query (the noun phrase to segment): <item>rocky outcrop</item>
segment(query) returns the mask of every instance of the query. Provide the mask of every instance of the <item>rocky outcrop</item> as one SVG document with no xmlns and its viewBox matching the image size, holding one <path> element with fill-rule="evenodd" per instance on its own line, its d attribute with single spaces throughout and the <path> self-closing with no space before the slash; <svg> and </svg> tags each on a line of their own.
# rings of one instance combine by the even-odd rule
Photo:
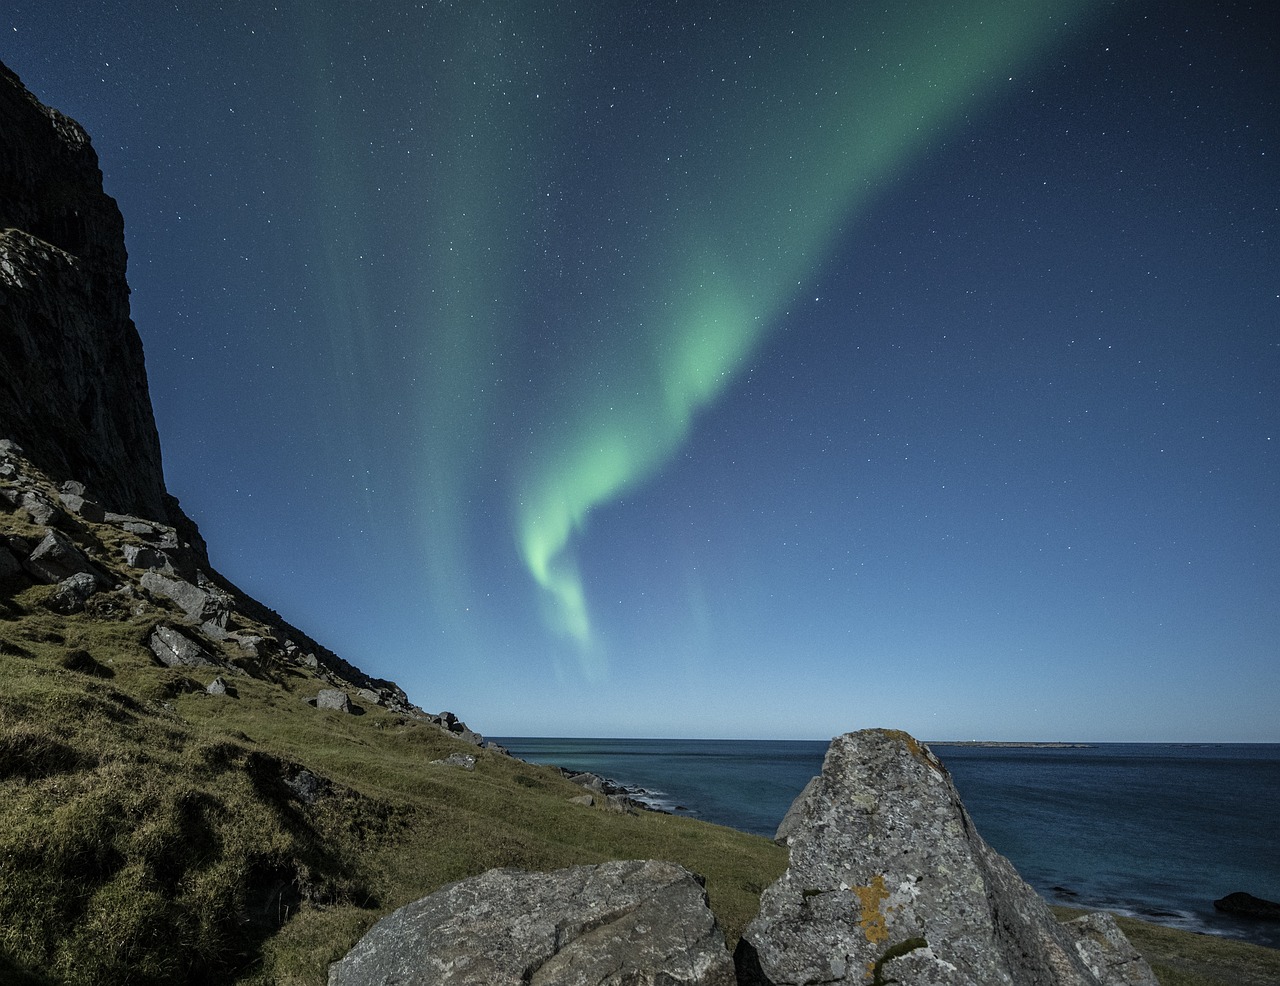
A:
<svg viewBox="0 0 1280 986">
<path fill-rule="evenodd" d="M 1220 912 L 1253 919 L 1280 922 L 1280 903 L 1257 897 L 1246 892 L 1237 891 L 1213 901 L 1214 908 Z"/>
<path fill-rule="evenodd" d="M 342 960 L 330 967 L 329 986 L 428 986 L 432 984 L 466 986 L 733 986 L 734 967 L 700 881 L 689 871 L 671 862 L 627 861 L 575 867 L 551 873 L 496 870 L 448 886 L 381 919 Z"/>
<path fill-rule="evenodd" d="M 353 712 L 353 707 L 348 696 L 343 689 L 321 689 L 313 701 L 317 709 L 326 709 L 349 714 Z"/>
<path fill-rule="evenodd" d="M 458 738 L 492 747 L 451 713 L 430 715 L 412 703 L 396 684 L 369 676 L 307 637 L 273 611 L 244 594 L 208 566 L 203 546 L 183 539 L 189 530 L 162 520 L 99 510 L 79 492 L 85 487 L 74 479 L 57 484 L 30 459 L 25 448 L 11 439 L 0 439 L 0 511 L 7 511 L 41 533 L 5 536 L 0 542 L 0 591 L 13 591 L 32 581 L 57 586 L 44 604 L 58 613 L 71 613 L 94 608 L 131 610 L 144 599 L 173 610 L 177 625 L 158 623 L 144 641 L 159 662 L 171 667 L 224 667 L 236 674 L 288 665 L 336 687 L 353 689 L 362 699 L 395 713 L 433 723 Z M 344 691 L 339 691 L 348 711 L 355 711 Z"/>
<path fill-rule="evenodd" d="M 1075 927 L 1059 924 L 1046 904 L 977 833 L 943 764 L 923 745 L 900 731 L 869 730 L 838 737 L 827 751 L 821 776 L 808 786 L 789 815 L 783 835 L 791 849 L 788 870 L 762 894 L 760 913 L 747 927 L 737 953 L 739 981 L 746 984 L 901 983 L 942 986 L 1156 986 L 1156 980 L 1109 917 L 1100 914 Z"/>
<path fill-rule="evenodd" d="M 0 292 L 0 436 L 17 440 L 36 464 L 52 475 L 78 478 L 94 494 L 86 499 L 119 510 L 176 521 L 182 515 L 164 487 L 160 446 L 149 395 L 141 341 L 130 317 L 123 221 L 115 202 L 104 193 L 97 158 L 86 132 L 76 122 L 37 101 L 6 66 L 0 65 Z"/>
</svg>

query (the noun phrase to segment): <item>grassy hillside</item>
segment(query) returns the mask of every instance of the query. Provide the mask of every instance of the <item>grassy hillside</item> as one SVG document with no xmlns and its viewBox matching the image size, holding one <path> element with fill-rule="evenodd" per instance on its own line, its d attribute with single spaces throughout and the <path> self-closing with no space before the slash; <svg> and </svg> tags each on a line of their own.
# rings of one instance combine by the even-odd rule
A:
<svg viewBox="0 0 1280 986">
<path fill-rule="evenodd" d="M 145 643 L 158 623 L 198 630 L 173 602 L 142 592 L 139 572 L 123 564 L 123 528 L 67 516 L 59 526 L 118 586 L 91 597 L 84 611 L 65 615 L 48 608 L 55 589 L 18 575 L 0 584 L 0 981 L 7 983 L 324 983 L 328 963 L 341 956 L 378 916 L 447 882 L 502 865 L 546 869 L 613 858 L 671 858 L 702 874 L 731 948 L 757 907 L 759 893 L 785 869 L 785 851 L 766 840 L 691 820 L 649 813 L 621 814 L 569 802 L 583 791 L 554 772 L 468 745 L 420 716 L 372 705 L 334 671 L 286 656 L 281 646 L 248 656 L 235 642 L 201 638 L 218 663 L 213 667 L 174 669 L 160 665 Z M 1125 927 L 1157 967 L 1166 986 L 1280 983 L 1280 953 L 1129 923 Z M 285 631 L 259 606 L 237 608 L 238 627 L 276 642 Z M 0 510 L 0 533 L 33 543 L 45 535 L 22 509 Z M 321 688 L 346 685 L 361 714 L 316 709 L 307 703 Z M 476 756 L 474 771 L 433 763 L 457 751 Z M 209 695 L 204 688 L 219 673 L 233 694 Z"/>
<path fill-rule="evenodd" d="M 145 644 L 155 625 L 192 623 L 167 599 L 150 597 L 137 586 L 141 573 L 122 564 L 120 526 L 66 518 L 59 526 L 123 588 L 94 595 L 83 612 L 64 615 L 47 608 L 55 589 L 17 575 L 0 587 L 0 981 L 87 983 L 259 982 L 315 984 L 376 917 L 445 883 L 498 866 L 549 868 L 613 858 L 667 858 L 705 875 L 712 903 L 732 940 L 756 910 L 760 890 L 785 868 L 785 853 L 768 841 L 723 828 L 646 812 L 630 815 L 568 803 L 583 791 L 554 772 L 467 745 L 429 721 L 364 702 L 348 687 L 362 714 L 316 709 L 305 701 L 342 680 L 301 662 L 247 656 L 234 644 L 201 639 L 220 666 L 177 670 L 160 665 Z M 37 541 L 45 534 L 19 510 L 0 512 L 0 533 Z M 474 771 L 432 763 L 458 751 L 476 755 Z M 240 616 L 240 628 L 272 639 L 281 629 Z M 235 694 L 210 696 L 204 689 L 220 673 Z"/>
</svg>

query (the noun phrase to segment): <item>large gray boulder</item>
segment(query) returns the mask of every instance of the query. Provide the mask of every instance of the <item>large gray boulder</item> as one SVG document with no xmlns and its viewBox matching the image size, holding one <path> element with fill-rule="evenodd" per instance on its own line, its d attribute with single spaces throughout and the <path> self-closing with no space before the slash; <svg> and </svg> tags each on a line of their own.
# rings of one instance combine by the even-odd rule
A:
<svg viewBox="0 0 1280 986">
<path fill-rule="evenodd" d="M 444 986 L 734 986 L 733 963 L 700 882 L 691 872 L 673 863 L 652 861 L 618 861 L 542 874 L 502 868 L 452 884 L 381 919 L 343 959 L 330 967 L 329 986 Z"/>
<path fill-rule="evenodd" d="M 1058 922 L 1047 905 L 978 834 L 943 764 L 924 746 L 903 732 L 869 730 L 837 737 L 827 752 L 822 772 L 793 807 L 784 836 L 791 850 L 788 871 L 762 895 L 760 912 L 745 931 L 737 953 L 739 980 L 743 984 L 898 983 L 926 986 L 1156 986 L 1156 980 L 1108 917 L 1071 930 Z"/>
<path fill-rule="evenodd" d="M 219 590 L 199 587 L 181 579 L 169 578 L 155 571 L 147 570 L 140 581 L 142 588 L 152 594 L 164 596 L 172 600 L 195 622 L 225 629 L 232 608 L 233 600 L 228 594 Z"/>
<path fill-rule="evenodd" d="M 353 707 L 346 692 L 341 689 L 320 689 L 314 701 L 316 709 L 328 709 L 346 713 L 353 713 Z"/>
<path fill-rule="evenodd" d="M 157 625 L 148 639 L 149 646 L 154 655 L 165 665 L 173 668 L 213 666 L 217 663 L 205 649 L 173 627 Z"/>
<path fill-rule="evenodd" d="M 49 584 L 58 583 L 73 575 L 84 573 L 97 576 L 101 574 L 89 559 L 60 531 L 49 530 L 27 559 L 26 568 L 36 579 Z"/>
</svg>

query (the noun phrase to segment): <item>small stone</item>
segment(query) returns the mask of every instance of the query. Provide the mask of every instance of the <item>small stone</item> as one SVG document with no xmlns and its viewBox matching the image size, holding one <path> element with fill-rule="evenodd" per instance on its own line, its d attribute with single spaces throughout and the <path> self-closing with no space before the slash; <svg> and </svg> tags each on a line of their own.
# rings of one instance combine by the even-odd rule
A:
<svg viewBox="0 0 1280 986">
<path fill-rule="evenodd" d="M 297 798 L 306 804 L 313 804 L 327 789 L 328 783 L 322 780 L 312 773 L 304 768 L 300 768 L 293 776 L 285 776 L 284 782 Z"/>
<path fill-rule="evenodd" d="M 353 710 L 348 695 L 342 689 L 322 689 L 317 695 L 314 701 L 317 709 L 329 709 L 351 714 Z"/>
<path fill-rule="evenodd" d="M 101 505 L 80 495 L 63 493 L 59 498 L 64 508 L 71 513 L 75 514 L 92 523 L 102 523 L 105 519 L 105 510 Z"/>
<path fill-rule="evenodd" d="M 87 573 L 76 573 L 59 582 L 54 592 L 45 603 L 48 608 L 56 612 L 67 614 L 81 612 L 85 607 L 87 600 L 97 592 L 100 586 L 99 579 L 94 575 Z"/>
<path fill-rule="evenodd" d="M 432 763 L 447 766 L 458 767 L 468 771 L 473 771 L 476 763 L 476 759 L 473 755 L 456 753 L 444 759 L 434 761 Z"/>
<path fill-rule="evenodd" d="M 39 526 L 48 527 L 57 525 L 65 516 L 62 510 L 40 494 L 27 492 L 21 495 L 21 505 L 26 511 L 32 523 Z"/>
<path fill-rule="evenodd" d="M 228 692 L 228 687 L 226 681 L 220 676 L 216 676 L 205 689 L 206 693 L 212 695 L 226 695 Z"/>
<path fill-rule="evenodd" d="M 126 563 L 131 567 L 142 569 L 159 569 L 164 566 L 166 559 L 164 553 L 150 546 L 134 544 L 124 544 L 121 549 Z"/>
</svg>

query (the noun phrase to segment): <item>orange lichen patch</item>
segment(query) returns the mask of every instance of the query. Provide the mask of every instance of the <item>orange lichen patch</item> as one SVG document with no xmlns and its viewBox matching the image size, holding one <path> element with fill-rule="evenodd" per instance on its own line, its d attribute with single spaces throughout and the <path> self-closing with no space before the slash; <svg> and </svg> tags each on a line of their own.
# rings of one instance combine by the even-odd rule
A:
<svg viewBox="0 0 1280 986">
<path fill-rule="evenodd" d="M 860 907 L 860 925 L 868 941 L 875 943 L 880 943 L 888 940 L 889 934 L 886 917 L 880 907 L 888 896 L 884 876 L 877 874 L 868 886 L 856 886 L 849 889 L 858 896 Z"/>
<path fill-rule="evenodd" d="M 945 769 L 939 760 L 931 751 L 912 736 L 904 731 L 898 730 L 883 730 L 886 736 L 904 743 L 913 757 L 925 763 L 936 771 L 945 773 Z"/>
</svg>

